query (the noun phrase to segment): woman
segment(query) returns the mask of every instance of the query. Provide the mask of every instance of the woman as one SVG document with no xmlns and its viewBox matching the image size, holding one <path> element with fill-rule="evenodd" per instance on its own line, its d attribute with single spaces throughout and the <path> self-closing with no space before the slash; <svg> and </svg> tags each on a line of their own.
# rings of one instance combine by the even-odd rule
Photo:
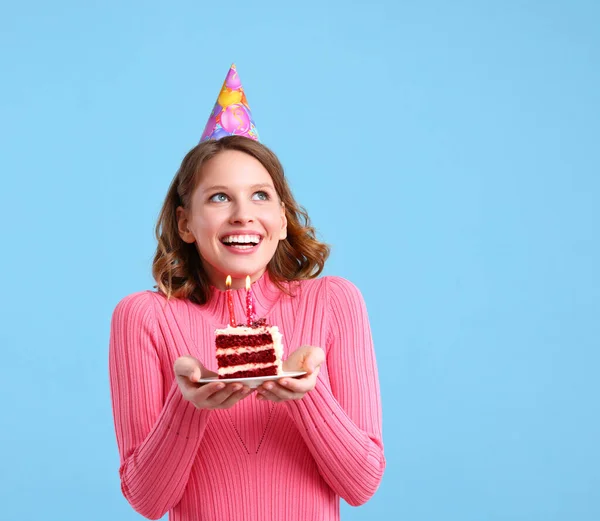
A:
<svg viewBox="0 0 600 521">
<path fill-rule="evenodd" d="M 382 442 L 379 388 L 369 323 L 361 294 L 349 281 L 336 277 L 318 277 L 330 250 L 316 239 L 307 217 L 294 200 L 277 157 L 263 145 L 247 137 L 233 136 L 200 143 L 187 154 L 168 192 L 157 226 L 158 247 L 152 270 L 159 290 L 136 293 L 123 299 L 116 307 L 111 325 L 110 378 L 117 440 L 121 459 L 120 474 L 123 493 L 134 509 L 147 518 L 157 519 L 170 511 L 170 521 L 229 520 L 339 520 L 339 497 L 356 506 L 365 503 L 380 485 L 385 465 Z M 256 300 L 256 313 L 283 331 L 285 371 L 306 370 L 305 376 L 263 383 L 255 392 L 239 383 L 212 382 L 200 386 L 199 379 L 216 374 L 209 369 L 216 366 L 214 331 L 228 324 L 225 279 L 231 274 L 236 316 L 244 316 L 245 278 L 250 275 Z"/>
</svg>

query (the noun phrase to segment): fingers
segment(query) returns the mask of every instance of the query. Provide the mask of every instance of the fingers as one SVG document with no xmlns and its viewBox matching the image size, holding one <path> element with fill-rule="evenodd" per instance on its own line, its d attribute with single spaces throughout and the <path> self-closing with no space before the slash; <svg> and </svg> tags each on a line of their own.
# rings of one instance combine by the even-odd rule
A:
<svg viewBox="0 0 600 521">
<path fill-rule="evenodd" d="M 318 372 L 318 371 L 299 379 L 284 378 L 276 382 L 267 382 L 257 389 L 259 399 L 264 399 L 276 402 L 291 400 L 300 400 L 308 392 L 314 388 Z"/>
<path fill-rule="evenodd" d="M 250 394 L 251 389 L 238 383 L 232 384 L 226 384 L 219 382 L 213 382 L 196 388 L 190 400 L 197 408 L 212 409 L 224 409 L 232 407 L 236 403 Z"/>
<path fill-rule="evenodd" d="M 176 359 L 174 363 L 174 372 L 177 377 L 183 377 L 194 382 L 198 382 L 202 375 L 202 364 L 196 358 L 189 356 L 183 356 Z"/>
<path fill-rule="evenodd" d="M 285 371 L 291 371 L 306 370 L 309 374 L 317 368 L 325 361 L 325 354 L 322 348 L 306 345 L 299 348 L 289 355 L 289 356 L 283 363 L 283 367 Z"/>
<path fill-rule="evenodd" d="M 323 362 L 324 362 L 325 358 L 324 352 L 321 348 L 313 347 L 309 352 L 306 357 L 304 361 L 304 368 L 310 373 L 314 372 L 317 367 L 318 369 Z"/>
<path fill-rule="evenodd" d="M 197 359 L 191 356 L 187 355 L 176 359 L 174 363 L 174 371 L 176 375 L 187 378 L 193 382 L 198 382 L 201 378 L 214 377 L 218 374 L 209 370 Z"/>
<path fill-rule="evenodd" d="M 230 408 L 240 401 L 245 398 L 252 393 L 253 390 L 247 387 L 243 387 L 243 388 L 239 390 L 234 392 L 226 399 L 214 408 L 226 409 Z"/>
<path fill-rule="evenodd" d="M 311 390 L 315 387 L 319 369 L 318 367 L 314 372 L 308 374 L 301 378 L 284 378 L 278 381 L 279 385 L 293 393 L 301 393 L 303 394 Z"/>
<path fill-rule="evenodd" d="M 283 393 L 276 389 L 268 390 L 264 388 L 257 388 L 257 400 L 266 400 L 278 403 L 286 400 L 299 399 L 295 397 L 292 397 L 291 393 L 287 393 L 282 388 Z"/>
</svg>

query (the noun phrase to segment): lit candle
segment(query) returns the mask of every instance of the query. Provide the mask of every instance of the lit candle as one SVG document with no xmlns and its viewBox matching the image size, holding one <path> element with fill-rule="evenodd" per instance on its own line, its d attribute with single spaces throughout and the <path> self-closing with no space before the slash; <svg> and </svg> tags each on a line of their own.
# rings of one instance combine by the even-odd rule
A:
<svg viewBox="0 0 600 521">
<path fill-rule="evenodd" d="M 231 327 L 236 327 L 235 318 L 234 308 L 233 297 L 231 290 L 231 286 L 232 282 L 231 276 L 227 276 L 226 280 L 227 294 L 227 300 L 230 319 L 230 323 Z"/>
<path fill-rule="evenodd" d="M 255 307 L 253 295 L 252 291 L 251 286 L 250 276 L 246 276 L 246 305 L 247 325 L 250 327 L 255 320 L 256 317 L 255 314 Z"/>
</svg>

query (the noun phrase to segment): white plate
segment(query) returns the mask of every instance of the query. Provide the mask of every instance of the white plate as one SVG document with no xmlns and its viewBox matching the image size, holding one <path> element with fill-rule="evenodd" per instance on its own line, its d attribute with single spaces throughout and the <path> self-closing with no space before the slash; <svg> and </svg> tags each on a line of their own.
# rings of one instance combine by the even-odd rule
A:
<svg viewBox="0 0 600 521">
<path fill-rule="evenodd" d="M 200 379 L 198 383 L 222 382 L 225 383 L 242 383 L 251 388 L 255 388 L 259 386 L 264 382 L 269 381 L 278 380 L 285 377 L 292 378 L 304 375 L 307 371 L 286 372 L 285 371 L 281 374 L 277 375 L 254 377 L 219 379 L 217 376 Z"/>
</svg>

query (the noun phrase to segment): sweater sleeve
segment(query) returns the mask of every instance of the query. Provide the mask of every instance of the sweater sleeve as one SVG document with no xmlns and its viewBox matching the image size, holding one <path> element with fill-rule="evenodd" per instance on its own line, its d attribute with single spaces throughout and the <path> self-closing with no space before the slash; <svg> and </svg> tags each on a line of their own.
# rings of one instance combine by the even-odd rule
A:
<svg viewBox="0 0 600 521">
<path fill-rule="evenodd" d="M 153 297 L 149 291 L 130 295 L 119 302 L 114 311 L 111 323 L 109 354 L 109 370 L 111 395 L 116 435 L 120 458 L 119 471 L 122 491 L 126 499 L 137 512 L 150 519 L 159 519 L 179 502 L 187 484 L 192 466 L 208 419 L 209 411 L 196 409 L 192 404 L 184 399 L 175 380 L 165 392 L 160 357 L 160 342 L 157 331 Z"/>
<path fill-rule="evenodd" d="M 383 451 L 381 407 L 377 369 L 370 328 L 365 303 L 358 289 L 350 282 L 338 277 L 326 277 L 330 329 L 326 364 L 331 388 L 330 390 L 319 375 L 315 388 L 300 400 L 284 402 L 316 462 L 322 477 L 334 491 L 352 506 L 361 505 L 371 498 L 379 486 L 386 465 Z"/>
</svg>

